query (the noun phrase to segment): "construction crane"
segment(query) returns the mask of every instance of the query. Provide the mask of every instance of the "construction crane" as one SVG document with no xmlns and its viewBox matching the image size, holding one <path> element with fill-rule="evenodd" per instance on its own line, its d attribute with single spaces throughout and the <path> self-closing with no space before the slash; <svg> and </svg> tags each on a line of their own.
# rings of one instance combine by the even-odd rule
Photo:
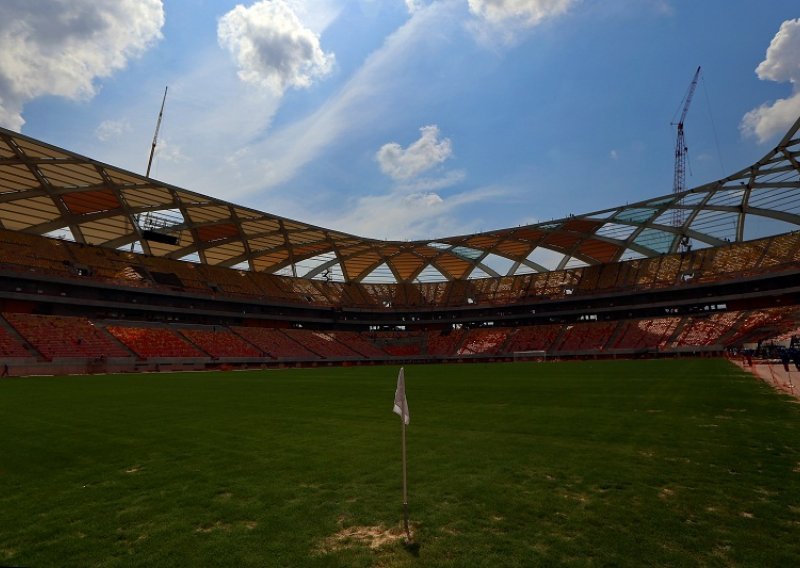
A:
<svg viewBox="0 0 800 568">
<path fill-rule="evenodd" d="M 155 153 L 159 132 L 163 116 L 164 108 L 168 89 L 168 85 L 165 89 L 157 121 L 154 135 L 149 155 L 145 177 L 149 178 L 152 164 Z M 133 219 L 136 227 L 136 231 L 140 237 L 143 235 L 140 223 L 141 217 L 141 213 L 135 214 Z M 130 252 L 134 252 L 135 247 L 137 240 L 132 240 L 130 247 Z"/>
<path fill-rule="evenodd" d="M 165 102 L 167 95 L 168 86 L 166 86 L 160 110 L 158 117 L 154 135 L 149 156 L 146 173 L 145 177 L 150 178 L 150 172 L 155 152 L 160 128 L 163 116 Z"/>
<path fill-rule="evenodd" d="M 677 123 L 673 122 L 670 124 L 677 127 L 677 136 L 675 150 L 675 156 L 673 190 L 673 194 L 680 194 L 686 190 L 686 174 L 687 156 L 688 148 L 685 143 L 684 124 L 698 81 L 701 70 L 699 65 L 683 100 L 683 105 L 680 117 Z M 685 221 L 683 209 L 679 207 L 673 210 L 672 225 L 675 227 L 681 227 Z M 688 246 L 688 240 L 685 235 L 682 235 L 681 246 Z M 682 206 L 682 199 L 677 205 Z"/>
</svg>

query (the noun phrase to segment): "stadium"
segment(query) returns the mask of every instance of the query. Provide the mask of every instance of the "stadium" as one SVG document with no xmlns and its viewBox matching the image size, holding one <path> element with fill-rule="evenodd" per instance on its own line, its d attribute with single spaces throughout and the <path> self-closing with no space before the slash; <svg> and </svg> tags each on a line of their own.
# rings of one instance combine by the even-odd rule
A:
<svg viewBox="0 0 800 568">
<path fill-rule="evenodd" d="M 388 363 L 510 360 L 527 357 L 653 357 L 724 353 L 772 341 L 787 345 L 798 325 L 800 190 L 800 123 L 795 123 L 776 147 L 758 162 L 724 179 L 679 193 L 539 224 L 427 241 L 402 242 L 367 239 L 260 212 L 136 175 L 7 130 L 0 130 L 2 278 L 2 351 L 7 375 Z"/>
<path fill-rule="evenodd" d="M 723 179 L 679 193 L 544 223 L 426 241 L 385 241 L 368 239 L 261 212 L 138 175 L 0 128 L 0 351 L 3 376 L 55 375 L 2 380 L 4 459 L 0 467 L 4 516 L 0 562 L 15 565 L 389 565 L 484 566 L 546 564 L 682 565 L 795 565 L 800 554 L 796 541 L 799 456 L 796 441 L 797 409 L 771 387 L 795 394 L 789 357 L 800 326 L 800 120 L 762 160 Z M 397 491 L 396 429 L 387 407 L 398 366 L 407 365 L 411 402 L 412 524 L 417 549 L 402 548 Z M 767 386 L 719 357 L 762 369 Z"/>
<path fill-rule="evenodd" d="M 800 567 L 800 26 L 796 2 L 504 0 L 121 0 L 0 2 L 0 567 L 518 568 L 619 566 Z M 695 72 L 671 120 L 667 119 L 690 72 Z"/>
<path fill-rule="evenodd" d="M 511 393 L 530 372 L 563 382 L 561 397 L 573 398 L 576 383 L 597 399 L 618 375 L 626 378 L 627 404 L 643 404 L 630 385 L 641 372 L 667 379 L 674 400 L 677 374 L 692 377 L 678 402 L 715 426 L 732 412 L 730 400 L 715 396 L 721 384 L 702 384 L 705 373 L 731 380 L 731 369 L 708 357 L 742 353 L 775 356 L 766 346 L 790 347 L 800 325 L 800 232 L 800 155 L 799 120 L 764 159 L 724 179 L 683 192 L 541 224 L 427 241 L 391 242 L 361 238 L 257 211 L 142 177 L 7 130 L 0 131 L 0 246 L 2 277 L 0 340 L 4 376 L 181 371 L 366 366 L 334 377 L 367 395 L 364 378 L 386 373 L 384 365 L 481 362 L 495 365 L 409 367 L 452 395 L 475 368 Z M 345 565 L 406 564 L 415 558 L 392 546 L 403 534 L 384 520 L 395 515 L 385 504 L 341 509 L 342 494 L 314 501 L 324 523 L 293 538 L 281 532 L 277 549 L 273 534 L 282 523 L 300 530 L 286 518 L 222 520 L 229 495 L 248 492 L 222 473 L 242 466 L 238 452 L 204 476 L 221 475 L 208 510 L 193 511 L 188 541 L 170 520 L 158 538 L 149 538 L 158 506 L 149 505 L 132 514 L 142 534 L 134 539 L 117 513 L 116 544 L 94 523 L 107 517 L 90 498 L 85 512 L 75 512 L 78 496 L 57 491 L 70 505 L 62 511 L 47 499 L 32 501 L 25 491 L 39 491 L 18 481 L 19 492 L 4 503 L 20 528 L 29 509 L 42 521 L 16 532 L 2 550 L 6 560 L 48 564 L 72 550 L 68 565 L 135 557 L 138 563 L 183 564 L 225 553 L 233 564 L 260 564 L 273 557 L 252 550 L 251 533 L 269 525 L 268 547 L 291 563 Z M 774 514 L 772 523 L 760 532 L 745 528 L 753 546 L 681 541 L 655 555 L 655 564 L 667 564 L 700 558 L 785 565 L 799 554 L 795 546 L 773 546 L 773 539 L 797 520 L 796 493 L 797 452 L 786 445 L 774 458 L 783 461 L 770 489 L 761 479 L 745 486 L 769 496 L 732 505 L 730 493 L 743 490 L 736 481 L 704 507 L 708 516 L 727 506 L 730 523 Z M 493 513 L 482 517 L 471 534 L 458 516 L 437 520 L 428 512 L 428 527 L 412 514 L 415 535 L 434 565 L 463 565 L 466 557 L 448 554 L 448 539 L 470 534 L 466 558 L 481 556 L 480 565 L 587 558 L 588 544 L 569 545 L 575 533 L 557 526 L 532 549 L 518 541 L 496 551 L 498 531 L 513 505 L 494 495 Z M 643 474 L 638 470 L 605 472 L 606 481 L 593 480 L 582 462 L 555 474 L 540 463 L 535 468 L 571 506 L 547 504 L 548 522 L 577 513 L 581 539 L 601 538 L 612 542 L 588 555 L 600 562 L 636 563 L 650 554 L 649 545 L 592 533 L 587 491 L 627 493 L 626 484 L 608 481 Z M 185 405 L 186 388 L 201 402 L 218 373 L 164 381 L 175 393 L 147 381 L 127 382 L 119 377 L 88 385 L 90 404 L 71 402 L 92 415 L 122 388 L 132 422 L 155 420 L 173 436 L 186 426 L 185 418 L 166 417 Z M 89 472 L 107 458 L 123 476 L 136 477 L 166 456 L 129 458 L 126 452 L 95 455 L 42 425 L 54 419 L 54 408 L 76 394 L 67 383 L 55 398 L 24 402 L 26 390 L 7 398 L 37 413 L 44 402 L 43 424 L 7 412 L 6 434 L 27 423 L 26 433 L 89 458 Z M 297 380 L 309 380 L 332 400 L 331 382 L 312 371 L 267 382 L 281 385 L 290 401 L 286 421 L 309 421 L 297 407 Z M 682 475 L 674 470 L 655 501 L 670 502 L 676 493 L 721 483 L 717 475 L 674 482 Z M 793 394 L 792 370 L 785 361 L 758 361 L 768 382 Z M 663 440 L 699 418 L 694 414 L 660 424 L 658 450 L 686 454 Z M 639 511 L 661 544 L 677 519 L 663 512 Z M 669 367 L 608 367 L 596 359 L 680 359 Z M 94 546 L 47 544 L 42 529 L 70 542 L 68 524 L 79 523 L 79 540 L 95 533 Z M 235 379 L 226 393 L 212 389 L 220 407 L 240 410 Z M 304 474 L 294 470 L 277 493 L 263 499 L 286 500 Z M 342 480 L 348 499 L 369 501 L 367 485 Z M 215 409 L 203 425 L 225 433 L 232 417 Z M 531 360 L 594 360 L 544 372 Z M 145 501 L 177 481 L 161 479 L 139 489 Z M 558 445 L 570 439 L 569 412 L 556 419 Z M 530 407 L 520 414 L 504 411 L 504 424 L 530 425 Z M 713 401 L 724 406 L 713 419 L 691 405 Z M 637 457 L 653 455 L 655 440 L 636 440 Z M 727 475 L 755 474 L 736 458 Z M 17 458 L 25 461 L 32 448 L 20 434 Z M 351 420 L 349 437 L 363 436 L 362 418 Z M 207 432 L 204 436 L 215 454 L 227 445 Z M 125 484 L 94 480 L 81 486 L 108 483 L 131 498 Z M 422 496 L 420 510 L 436 510 L 436 498 Z M 756 381 L 733 374 L 745 390 L 758 388 Z M 587 459 L 604 461 L 605 439 Z M 590 426 L 604 408 L 599 403 L 585 419 Z M 319 444 L 305 431 L 296 446 Z M 467 467 L 459 454 L 449 456 L 452 467 Z M 298 460 L 309 472 L 330 467 Z M 722 445 L 738 456 L 741 448 L 729 440 Z M 193 453 L 202 463 L 211 458 L 204 449 Z M 604 377 L 603 384 L 579 382 L 596 375 Z M 628 517 L 609 530 L 629 530 Z M 751 458 L 764 468 L 760 445 Z M 703 438 L 698 445 L 712 447 L 721 440 Z M 780 513 L 757 508 L 782 503 Z M 630 511 L 630 504 L 616 503 L 610 509 Z M 243 476 L 250 488 L 259 471 Z M 691 499 L 679 506 L 691 510 L 699 505 Z M 176 466 L 172 474 L 182 479 L 187 472 Z M 374 457 L 350 454 L 355 463 Z M 172 503 L 183 514 L 192 506 Z M 55 510 L 55 528 L 45 520 Z M 217 536 L 197 545 L 201 535 Z M 321 480 L 300 487 L 323 487 Z M 190 500 L 204 492 L 193 487 Z M 716 519 L 726 532 L 734 527 Z M 481 392 L 490 401 L 498 392 Z M 120 428 L 114 420 L 102 428 Z"/>
</svg>

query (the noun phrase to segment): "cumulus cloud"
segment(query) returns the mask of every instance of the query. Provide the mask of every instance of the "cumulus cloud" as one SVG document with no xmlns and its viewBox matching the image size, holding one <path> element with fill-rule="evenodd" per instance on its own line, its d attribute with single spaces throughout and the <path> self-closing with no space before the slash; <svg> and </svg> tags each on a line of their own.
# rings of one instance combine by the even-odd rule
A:
<svg viewBox="0 0 800 568">
<path fill-rule="evenodd" d="M 476 231 L 479 227 L 479 221 L 469 222 L 456 218 L 455 213 L 462 207 L 494 199 L 504 195 L 505 191 L 498 188 L 489 187 L 475 189 L 448 196 L 432 191 L 425 191 L 408 194 L 395 190 L 384 194 L 363 196 L 350 203 L 348 211 L 343 214 L 339 212 L 320 217 L 316 220 L 321 226 L 337 227 L 352 233 L 375 238 L 386 238 L 399 240 L 429 238 L 433 235 L 449 235 Z"/>
<path fill-rule="evenodd" d="M 756 73 L 761 80 L 788 81 L 795 83 L 800 79 L 800 33 L 800 18 L 784 21 L 768 47 L 765 60 L 760 63 L 756 69 Z"/>
<path fill-rule="evenodd" d="M 420 128 L 421 137 L 406 148 L 394 142 L 388 143 L 382 146 L 376 155 L 381 171 L 396 180 L 406 180 L 415 177 L 448 159 L 452 154 L 452 144 L 449 138 L 439 139 L 439 127 L 434 124 Z"/>
<path fill-rule="evenodd" d="M 539 24 L 545 19 L 565 13 L 575 0 L 468 0 L 469 9 L 471 13 L 493 24 L 515 22 L 527 27 L 531 27 Z"/>
<path fill-rule="evenodd" d="M 438 176 L 413 178 L 402 181 L 396 185 L 396 189 L 409 193 L 437 191 L 454 186 L 464 181 L 467 178 L 465 170 L 452 170 Z"/>
<path fill-rule="evenodd" d="M 746 113 L 742 120 L 740 128 L 744 135 L 756 137 L 761 142 L 765 142 L 774 136 L 782 133 L 787 130 L 800 115 L 800 93 L 796 93 L 785 99 L 779 99 L 771 104 L 764 104 Z"/>
<path fill-rule="evenodd" d="M 245 82 L 269 88 L 276 94 L 282 94 L 287 88 L 306 88 L 313 84 L 314 80 L 325 76 L 331 71 L 335 55 L 322 51 L 319 35 L 301 21 L 296 10 L 285 0 L 262 0 L 249 7 L 238 5 L 220 19 L 218 26 L 218 42 L 233 55 L 239 68 L 239 77 Z"/>
<path fill-rule="evenodd" d="M 272 188 L 288 181 L 307 164 L 317 158 L 331 146 L 341 144 L 350 136 L 375 130 L 376 121 L 385 121 L 387 116 L 401 112 L 409 89 L 421 88 L 415 75 L 409 73 L 409 68 L 421 50 L 434 50 L 461 26 L 458 15 L 463 13 L 463 0 L 439 0 L 418 11 L 401 26 L 386 38 L 382 46 L 372 53 L 336 94 L 330 97 L 314 112 L 306 117 L 274 130 L 259 146 L 259 155 L 263 157 L 259 163 L 253 163 L 252 179 L 258 179 L 262 190 Z"/>
<path fill-rule="evenodd" d="M 407 195 L 389 194 L 365 196 L 357 199 L 341 225 L 346 226 L 352 231 L 365 235 L 371 235 L 378 238 L 391 238 L 410 239 L 425 234 L 431 223 L 451 209 L 451 205 L 435 192 L 419 193 Z"/>
<path fill-rule="evenodd" d="M 155 154 L 156 158 L 167 162 L 180 163 L 188 161 L 188 157 L 183 152 L 181 146 L 165 139 L 160 139 L 156 148 Z"/>
<path fill-rule="evenodd" d="M 126 119 L 120 119 L 118 120 L 105 120 L 99 124 L 95 131 L 95 135 L 99 140 L 104 142 L 113 139 L 118 138 L 124 134 L 132 131 L 130 122 Z"/>
<path fill-rule="evenodd" d="M 25 122 L 22 114 L 25 103 L 44 95 L 54 95 L 76 100 L 90 99 L 96 92 L 95 79 L 109 76 L 115 71 L 124 68 L 129 60 L 140 55 L 160 37 L 164 19 L 162 0 L 119 0 L 112 2 L 98 2 L 90 0 L 4 0 L 2 8 L 3 16 L 0 20 L 0 124 L 19 131 Z"/>
<path fill-rule="evenodd" d="M 756 137 L 761 143 L 775 135 L 783 133 L 800 115 L 800 18 L 784 21 L 768 47 L 765 58 L 756 69 L 757 76 L 762 80 L 791 83 L 793 92 L 790 97 L 764 104 L 748 112 L 743 118 L 740 128 L 744 135 Z"/>
<path fill-rule="evenodd" d="M 426 5 L 426 0 L 405 0 L 405 2 L 407 9 L 410 14 L 414 13 Z"/>
<path fill-rule="evenodd" d="M 577 0 L 468 0 L 469 11 L 476 18 L 467 25 L 479 43 L 492 46 L 496 44 L 513 44 L 522 32 L 538 25 L 546 20 L 566 13 Z"/>
</svg>

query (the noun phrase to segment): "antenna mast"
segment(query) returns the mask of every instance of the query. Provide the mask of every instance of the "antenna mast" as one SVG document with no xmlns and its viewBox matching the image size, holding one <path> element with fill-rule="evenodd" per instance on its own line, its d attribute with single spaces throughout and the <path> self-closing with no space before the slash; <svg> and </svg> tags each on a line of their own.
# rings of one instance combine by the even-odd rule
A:
<svg viewBox="0 0 800 568">
<path fill-rule="evenodd" d="M 684 128 L 684 124 L 698 81 L 701 70 L 701 66 L 698 66 L 688 90 L 684 98 L 684 102 L 682 111 L 679 121 L 670 125 L 677 125 L 677 136 L 675 150 L 674 180 L 673 187 L 673 194 L 680 194 L 686 190 L 686 168 L 688 148 L 685 143 Z M 682 208 L 673 209 L 672 225 L 675 227 L 681 227 L 684 223 L 684 212 Z M 682 200 L 677 204 L 682 206 Z"/>
<path fill-rule="evenodd" d="M 158 134 L 159 132 L 163 116 L 164 107 L 167 94 L 168 86 L 166 86 L 160 110 L 158 117 L 150 152 L 146 173 L 146 177 L 150 178 L 150 172 L 153 159 L 157 143 Z"/>
</svg>

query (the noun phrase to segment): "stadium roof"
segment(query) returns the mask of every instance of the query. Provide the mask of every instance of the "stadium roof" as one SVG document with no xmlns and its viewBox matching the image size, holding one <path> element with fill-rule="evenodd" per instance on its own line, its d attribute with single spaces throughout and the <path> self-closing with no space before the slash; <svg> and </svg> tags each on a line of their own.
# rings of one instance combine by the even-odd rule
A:
<svg viewBox="0 0 800 568">
<path fill-rule="evenodd" d="M 436 281 L 522 274 L 652 256 L 679 251 L 683 246 L 707 247 L 800 229 L 800 118 L 772 151 L 755 164 L 721 180 L 675 194 L 652 198 L 641 202 L 537 224 L 438 239 L 406 242 L 369 239 L 292 220 L 206 196 L 117 168 L 0 127 L 0 224 L 3 228 L 41 235 L 66 237 L 76 242 L 142 252 L 146 254 L 306 278 L 326 278 L 356 282 L 403 282 Z"/>
</svg>

